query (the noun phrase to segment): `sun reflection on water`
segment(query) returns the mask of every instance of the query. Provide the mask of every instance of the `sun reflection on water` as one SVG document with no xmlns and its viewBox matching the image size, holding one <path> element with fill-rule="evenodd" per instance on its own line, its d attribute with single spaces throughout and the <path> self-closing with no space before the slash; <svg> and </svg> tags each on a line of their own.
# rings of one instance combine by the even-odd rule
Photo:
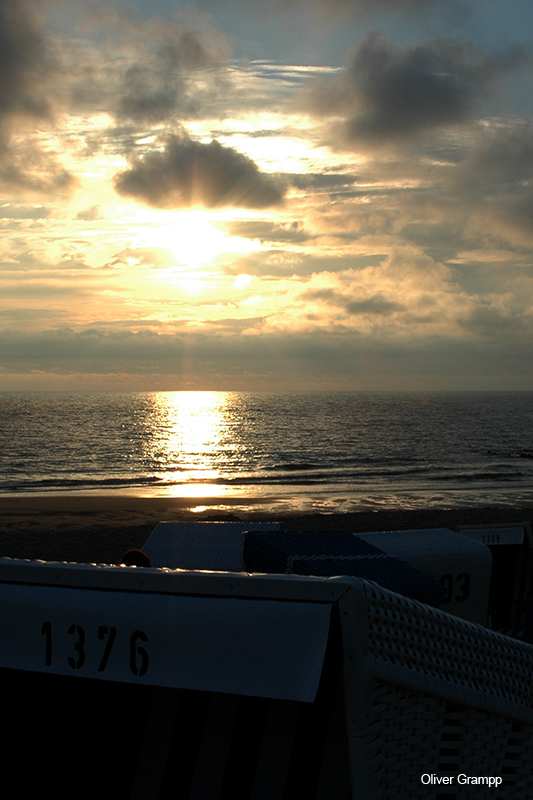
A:
<svg viewBox="0 0 533 800">
<path fill-rule="evenodd" d="M 207 497 L 216 494 L 225 494 L 225 488 L 216 482 L 222 477 L 220 453 L 227 429 L 227 420 L 226 413 L 228 402 L 228 394 L 221 392 L 197 391 L 183 391 L 179 392 L 159 392 L 154 397 L 157 426 L 156 440 L 152 444 L 158 449 L 155 454 L 163 472 L 179 473 L 179 485 L 174 483 L 169 491 L 174 496 Z"/>
</svg>

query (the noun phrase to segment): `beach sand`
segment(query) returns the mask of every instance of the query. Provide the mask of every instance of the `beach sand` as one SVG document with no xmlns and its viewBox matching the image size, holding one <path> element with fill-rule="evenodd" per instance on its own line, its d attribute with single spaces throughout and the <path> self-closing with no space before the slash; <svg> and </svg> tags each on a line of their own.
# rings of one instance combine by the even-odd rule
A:
<svg viewBox="0 0 533 800">
<path fill-rule="evenodd" d="M 70 561 L 85 563 L 117 563 L 124 551 L 131 547 L 141 547 L 158 521 L 225 520 L 274 520 L 283 522 L 285 530 L 349 531 L 354 532 L 440 528 L 457 529 L 458 524 L 497 523 L 532 521 L 533 507 L 505 508 L 480 507 L 451 509 L 431 508 L 420 510 L 386 510 L 320 514 L 274 513 L 270 503 L 266 514 L 264 498 L 223 498 L 224 509 L 217 508 L 217 499 L 158 497 L 139 497 L 120 494 L 108 495 L 72 495 L 0 496 L 0 556 L 13 558 Z"/>
</svg>

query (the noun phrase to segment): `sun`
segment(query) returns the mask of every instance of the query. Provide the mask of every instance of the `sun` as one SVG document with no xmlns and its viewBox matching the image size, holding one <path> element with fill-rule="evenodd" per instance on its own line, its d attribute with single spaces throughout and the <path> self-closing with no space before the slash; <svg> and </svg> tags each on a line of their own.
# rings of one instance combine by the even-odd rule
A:
<svg viewBox="0 0 533 800">
<path fill-rule="evenodd" d="M 142 219 L 142 229 L 138 231 L 137 246 L 162 248 L 171 252 L 176 260 L 176 266 L 198 267 L 212 265 L 222 254 L 235 252 L 246 253 L 257 249 L 262 246 L 256 241 L 230 235 L 214 223 L 206 212 L 199 210 L 158 213 Z"/>
<path fill-rule="evenodd" d="M 206 215 L 198 211 L 175 213 L 170 220 L 166 220 L 163 224 L 156 226 L 151 230 L 147 244 L 163 248 L 171 251 L 176 259 L 178 265 L 197 266 L 211 264 L 225 249 L 225 234 L 214 226 Z"/>
</svg>

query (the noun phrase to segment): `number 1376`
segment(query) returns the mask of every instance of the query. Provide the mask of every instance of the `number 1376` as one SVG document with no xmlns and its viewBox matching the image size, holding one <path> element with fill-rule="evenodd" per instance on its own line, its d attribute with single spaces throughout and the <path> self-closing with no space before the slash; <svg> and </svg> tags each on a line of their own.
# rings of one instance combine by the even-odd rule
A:
<svg viewBox="0 0 533 800">
<path fill-rule="evenodd" d="M 148 642 L 148 636 L 141 630 L 136 630 L 130 636 L 129 659 L 130 671 L 136 676 L 142 676 L 146 674 L 149 664 L 148 652 L 142 644 Z M 67 663 L 72 669 L 77 670 L 83 668 L 86 658 L 86 635 L 82 625 L 73 624 L 67 630 L 68 636 L 72 638 L 72 652 L 67 657 Z M 100 625 L 98 629 L 98 640 L 104 643 L 97 671 L 104 672 L 106 668 L 115 642 L 117 631 L 116 627 Z M 52 623 L 48 621 L 42 625 L 41 633 L 45 641 L 45 666 L 52 666 L 53 646 Z M 91 643 L 91 649 L 96 645 Z"/>
</svg>

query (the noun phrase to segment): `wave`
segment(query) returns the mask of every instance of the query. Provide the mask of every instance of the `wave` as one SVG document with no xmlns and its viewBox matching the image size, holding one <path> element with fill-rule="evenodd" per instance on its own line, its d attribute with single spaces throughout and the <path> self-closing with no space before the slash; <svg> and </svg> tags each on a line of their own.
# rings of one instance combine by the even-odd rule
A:
<svg viewBox="0 0 533 800">
<path fill-rule="evenodd" d="M 309 463 L 287 463 L 273 466 L 265 469 L 276 471 L 277 470 L 290 472 L 301 471 L 306 471 L 320 468 L 317 464 Z"/>
<path fill-rule="evenodd" d="M 69 489 L 78 490 L 100 488 L 121 488 L 164 485 L 164 481 L 154 476 L 139 476 L 131 478 L 56 478 L 32 479 L 16 481 L 0 481 L 0 492 L 49 491 L 55 489 L 64 490 Z"/>
<path fill-rule="evenodd" d="M 338 491 L 348 498 L 362 494 L 412 491 L 482 493 L 517 490 L 533 485 L 533 393 L 493 394 L 370 395 L 365 393 L 256 394 L 236 393 L 207 393 L 213 405 L 193 412 L 178 394 L 157 393 L 0 395 L 0 493 L 111 491 L 156 492 L 187 494 L 187 485 L 198 494 L 202 485 L 219 485 L 222 493 L 281 493 L 305 496 Z"/>
<path fill-rule="evenodd" d="M 459 473 L 448 475 L 437 475 L 428 477 L 428 481 L 436 481 L 449 482 L 454 481 L 461 482 L 484 481 L 493 481 L 498 482 L 522 480 L 528 476 L 522 472 L 510 472 L 506 473 L 494 472 L 479 472 L 477 473 Z"/>
</svg>

